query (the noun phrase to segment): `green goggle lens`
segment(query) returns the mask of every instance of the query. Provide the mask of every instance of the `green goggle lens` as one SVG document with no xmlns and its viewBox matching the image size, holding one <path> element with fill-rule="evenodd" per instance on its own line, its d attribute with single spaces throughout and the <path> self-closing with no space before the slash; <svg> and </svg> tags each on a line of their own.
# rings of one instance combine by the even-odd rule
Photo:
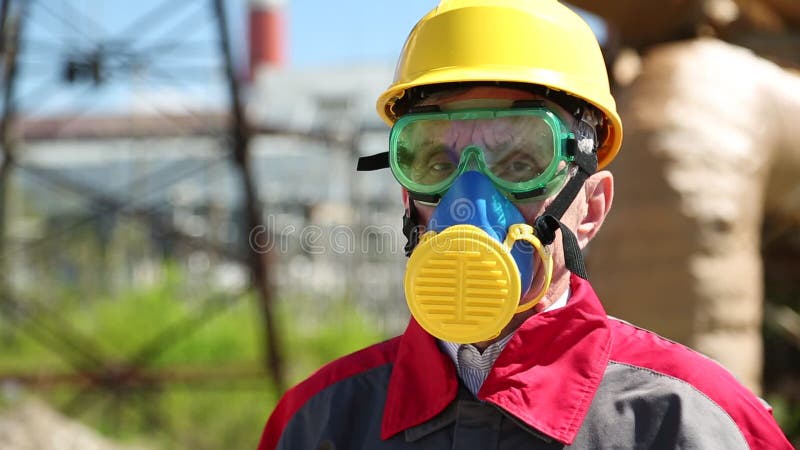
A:
<svg viewBox="0 0 800 450">
<path fill-rule="evenodd" d="M 546 197 L 562 185 L 570 158 L 565 153 L 565 142 L 572 136 L 559 118 L 547 108 L 529 109 L 491 109 L 469 110 L 445 113 L 426 113 L 406 115 L 398 121 L 392 129 L 390 141 L 390 165 L 394 175 L 403 186 L 413 192 L 429 195 L 440 195 L 447 190 L 456 178 L 466 170 L 479 170 L 489 177 L 499 189 L 510 194 L 534 193 L 523 197 L 538 198 Z"/>
</svg>

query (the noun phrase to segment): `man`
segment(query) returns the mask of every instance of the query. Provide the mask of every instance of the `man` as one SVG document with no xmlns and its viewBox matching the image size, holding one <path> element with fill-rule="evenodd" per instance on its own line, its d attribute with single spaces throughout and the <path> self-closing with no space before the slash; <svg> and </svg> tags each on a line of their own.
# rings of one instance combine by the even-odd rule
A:
<svg viewBox="0 0 800 450">
<path fill-rule="evenodd" d="M 580 251 L 600 229 L 613 201 L 613 176 L 602 169 L 616 156 L 622 141 L 622 127 L 611 96 L 599 47 L 587 24 L 555 0 L 444 0 L 413 29 L 403 50 L 393 85 L 379 98 L 378 113 L 392 125 L 389 152 L 360 160 L 360 171 L 389 167 L 403 188 L 409 258 L 404 291 L 413 317 L 404 335 L 334 361 L 288 392 L 273 412 L 262 435 L 260 449 L 517 449 L 604 448 L 791 449 L 767 408 L 718 364 L 684 347 L 606 315 L 586 278 Z"/>
</svg>

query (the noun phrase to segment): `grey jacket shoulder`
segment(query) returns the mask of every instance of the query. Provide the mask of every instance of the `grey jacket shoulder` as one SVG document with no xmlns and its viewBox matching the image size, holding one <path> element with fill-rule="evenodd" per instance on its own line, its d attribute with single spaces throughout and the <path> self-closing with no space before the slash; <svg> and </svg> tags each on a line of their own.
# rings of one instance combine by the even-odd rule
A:
<svg viewBox="0 0 800 450">
<path fill-rule="evenodd" d="M 593 401 L 589 413 L 573 446 L 577 448 L 673 449 L 736 450 L 750 448 L 738 426 L 726 411 L 692 385 L 682 380 L 641 367 L 611 361 Z"/>
</svg>

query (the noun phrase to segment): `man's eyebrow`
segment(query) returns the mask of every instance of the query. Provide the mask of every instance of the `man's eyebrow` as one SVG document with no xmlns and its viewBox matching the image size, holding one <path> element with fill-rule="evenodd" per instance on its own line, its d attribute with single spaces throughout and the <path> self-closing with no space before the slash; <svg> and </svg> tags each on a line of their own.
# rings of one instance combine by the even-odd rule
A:
<svg viewBox="0 0 800 450">
<path fill-rule="evenodd" d="M 409 144 L 404 146 L 403 153 L 410 155 L 414 161 L 421 161 L 421 158 L 428 157 L 437 150 L 447 150 L 450 154 L 450 149 L 439 141 L 431 139 L 427 139 L 421 143 Z"/>
<path fill-rule="evenodd" d="M 436 145 L 434 144 L 441 144 L 440 140 L 436 140 L 429 138 L 427 138 L 427 139 L 421 142 L 415 143 L 414 146 L 423 149 L 427 149 Z"/>
</svg>

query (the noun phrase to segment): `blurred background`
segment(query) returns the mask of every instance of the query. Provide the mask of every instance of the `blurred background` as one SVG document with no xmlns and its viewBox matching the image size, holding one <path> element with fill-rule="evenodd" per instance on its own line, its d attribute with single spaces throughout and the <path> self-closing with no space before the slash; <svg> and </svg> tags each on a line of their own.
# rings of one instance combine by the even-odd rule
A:
<svg viewBox="0 0 800 450">
<path fill-rule="evenodd" d="M 141 0 L 133 2 L 94 0 L 0 0 L 2 101 L 0 184 L 0 448 L 78 449 L 255 448 L 264 423 L 282 391 L 331 359 L 402 332 L 408 319 L 402 288 L 404 265 L 400 192 L 388 171 L 355 174 L 356 158 L 385 150 L 388 130 L 373 111 L 376 97 L 391 81 L 395 61 L 410 28 L 438 1 L 392 2 L 293 0 Z M 627 134 L 620 156 L 612 165 L 618 192 L 611 218 L 587 251 L 591 280 L 611 313 L 711 355 L 770 403 L 783 429 L 796 445 L 800 442 L 800 145 L 794 133 L 800 112 L 800 4 L 793 0 L 678 0 L 667 2 L 574 1 L 602 43 Z"/>
</svg>

